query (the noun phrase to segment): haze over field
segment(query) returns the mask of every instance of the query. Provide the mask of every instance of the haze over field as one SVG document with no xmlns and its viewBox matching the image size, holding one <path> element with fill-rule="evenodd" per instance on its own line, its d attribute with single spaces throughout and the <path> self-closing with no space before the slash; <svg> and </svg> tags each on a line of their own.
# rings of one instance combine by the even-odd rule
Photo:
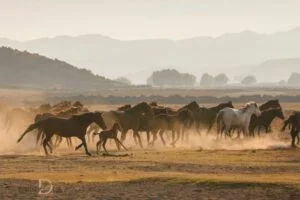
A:
<svg viewBox="0 0 300 200">
<path fill-rule="evenodd" d="M 206 0 L 198 1 L 194 0 L 188 1 L 175 0 L 157 1 L 138 1 L 134 0 L 124 1 L 119 0 L 105 1 L 78 1 L 39 1 L 31 0 L 22 2 L 14 0 L 1 3 L 2 11 L 0 15 L 1 28 L 0 45 L 8 46 L 14 48 L 40 54 L 52 58 L 56 58 L 81 68 L 86 68 L 99 75 L 112 79 L 122 76 L 129 78 L 134 84 L 144 84 L 153 71 L 168 68 L 173 68 L 185 73 L 191 73 L 199 79 L 203 73 L 217 74 L 223 72 L 227 74 L 232 81 L 236 77 L 245 76 L 251 74 L 256 76 L 259 82 L 276 82 L 287 79 L 292 72 L 300 72 L 300 30 L 299 23 L 300 15 L 298 11 L 300 5 L 299 1 L 293 0 L 284 1 L 280 0 L 250 1 L 233 0 L 229 1 Z M 273 75 L 265 76 L 271 70 Z M 19 17 L 15 18 L 16 12 Z"/>
</svg>

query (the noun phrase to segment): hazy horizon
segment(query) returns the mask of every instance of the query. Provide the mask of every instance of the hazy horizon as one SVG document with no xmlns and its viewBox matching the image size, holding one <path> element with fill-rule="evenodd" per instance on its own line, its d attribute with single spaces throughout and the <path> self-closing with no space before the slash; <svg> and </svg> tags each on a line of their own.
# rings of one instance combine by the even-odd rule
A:
<svg viewBox="0 0 300 200">
<path fill-rule="evenodd" d="M 2 12 L 0 13 L 1 31 L 0 37 L 8 38 L 13 40 L 24 41 L 65 35 L 70 36 L 101 34 L 115 39 L 124 40 L 154 39 L 163 38 L 175 40 L 203 36 L 216 37 L 228 33 L 237 33 L 248 30 L 261 34 L 267 34 L 277 32 L 284 32 L 300 26 L 299 20 L 300 16 L 298 9 L 300 6 L 300 1 L 292 0 L 285 1 L 281 0 L 249 1 L 233 0 L 229 1 L 205 0 L 197 1 L 193 0 L 187 1 L 178 0 L 154 1 L 143 1 L 131 0 L 127 1 L 115 0 L 102 0 L 98 1 L 94 0 L 85 1 L 73 0 L 57 1 L 59 0 L 47 1 L 40 1 L 34 0 L 20 1 L 16 0 L 6 1 L 1 0 Z"/>
<path fill-rule="evenodd" d="M 269 35 L 286 32 L 294 30 L 299 28 L 300 30 L 300 26 L 298 26 L 285 30 L 281 31 L 277 31 L 268 33 L 261 33 L 248 29 L 243 30 L 236 32 L 227 32 L 220 34 L 222 35 L 211 36 L 205 35 L 197 36 L 182 38 L 175 39 L 158 37 L 156 38 L 147 38 L 127 39 L 121 39 L 112 37 L 108 35 L 106 35 L 99 33 L 89 33 L 77 35 L 58 35 L 41 37 L 32 39 L 22 40 L 15 39 L 7 37 L 1 37 L 0 35 L 0 39 L 7 39 L 19 42 L 24 42 L 24 43 L 36 40 L 45 39 L 53 39 L 61 37 L 72 37 L 74 38 L 86 36 L 101 36 L 109 38 L 114 40 L 125 41 L 129 41 L 148 40 L 156 40 L 158 39 L 175 41 L 186 40 L 200 37 L 204 37 L 219 38 L 227 34 L 239 34 L 245 32 L 251 32 L 260 35 Z"/>
</svg>

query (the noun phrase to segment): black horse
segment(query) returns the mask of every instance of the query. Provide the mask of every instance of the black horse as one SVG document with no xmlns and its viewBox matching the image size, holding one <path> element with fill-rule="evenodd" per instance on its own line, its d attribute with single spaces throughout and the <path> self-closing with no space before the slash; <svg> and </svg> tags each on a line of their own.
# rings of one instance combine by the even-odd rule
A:
<svg viewBox="0 0 300 200">
<path fill-rule="evenodd" d="M 210 108 L 200 107 L 199 111 L 197 112 L 195 117 L 196 123 L 196 130 L 199 132 L 200 127 L 203 126 L 208 128 L 207 133 L 211 130 L 215 121 L 217 115 L 219 111 L 227 107 L 232 108 L 233 108 L 233 105 L 231 101 L 227 101 L 229 102 L 219 104 L 219 105 Z"/>
<path fill-rule="evenodd" d="M 262 111 L 267 110 L 273 108 L 281 108 L 281 106 L 278 99 L 272 99 L 274 100 L 270 100 L 263 104 L 259 106 L 260 111 Z M 253 124 L 256 120 L 257 122 L 257 116 L 253 115 L 251 117 L 250 124 Z M 250 134 L 253 135 L 254 135 L 254 128 L 253 130 L 249 130 Z M 271 131 L 270 127 L 270 126 L 266 128 L 268 129 L 266 130 Z"/>
<path fill-rule="evenodd" d="M 292 113 L 286 121 L 285 119 L 284 125 L 282 129 L 283 132 L 287 126 L 290 128 L 290 133 L 292 138 L 291 145 L 292 147 L 296 147 L 295 143 L 295 139 L 297 136 L 298 142 L 297 140 L 297 144 L 299 144 L 299 135 L 298 135 L 300 132 L 300 112 L 298 111 L 294 111 L 293 114 Z"/>
<path fill-rule="evenodd" d="M 52 146 L 48 143 L 51 139 L 54 134 L 59 136 L 68 138 L 71 137 L 77 137 L 83 142 L 74 149 L 76 150 L 80 148 L 80 147 L 84 146 L 86 154 L 90 156 L 91 155 L 88 151 L 86 142 L 85 137 L 87 128 L 90 124 L 94 122 L 99 125 L 102 129 L 106 129 L 106 127 L 100 112 L 90 112 L 79 115 L 76 115 L 68 119 L 59 118 L 55 117 L 51 117 L 47 119 L 41 120 L 35 123 L 30 125 L 17 141 L 19 143 L 27 133 L 35 129 L 41 129 L 45 136 L 43 143 L 43 147 L 46 155 L 49 155 L 46 147 L 47 145 L 52 153 Z"/>
<path fill-rule="evenodd" d="M 253 117 L 250 122 L 249 129 L 250 134 L 253 136 L 254 136 L 254 131 L 256 127 L 258 131 L 258 136 L 260 133 L 260 128 L 263 127 L 265 128 L 265 132 L 267 133 L 271 131 L 270 128 L 270 126 L 274 118 L 277 117 L 283 120 L 284 120 L 284 115 L 281 108 L 270 108 L 272 109 L 263 110 L 261 113 L 261 115 L 257 117 Z"/>
</svg>

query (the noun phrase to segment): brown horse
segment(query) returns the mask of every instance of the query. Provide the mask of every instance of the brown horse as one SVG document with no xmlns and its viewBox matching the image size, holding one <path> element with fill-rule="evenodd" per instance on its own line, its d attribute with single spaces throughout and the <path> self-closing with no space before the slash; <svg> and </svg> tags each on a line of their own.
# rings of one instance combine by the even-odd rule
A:
<svg viewBox="0 0 300 200">
<path fill-rule="evenodd" d="M 45 135 L 45 139 L 43 141 L 43 147 L 46 155 L 49 155 L 46 147 L 47 145 L 52 153 L 52 148 L 48 142 L 49 142 L 54 134 L 58 135 L 62 137 L 77 137 L 83 142 L 74 149 L 76 150 L 80 148 L 80 147 L 84 146 L 86 154 L 90 156 L 91 155 L 88 151 L 86 142 L 85 137 L 87 128 L 90 124 L 94 122 L 104 129 L 107 129 L 102 118 L 101 113 L 97 112 L 91 112 L 78 115 L 74 116 L 68 119 L 53 117 L 43 120 L 41 120 L 29 126 L 17 141 L 19 143 L 27 133 L 35 129 L 41 129 Z"/>
<path fill-rule="evenodd" d="M 269 128 L 274 118 L 277 117 L 283 120 L 284 120 L 284 115 L 281 108 L 270 108 L 272 109 L 267 109 L 262 111 L 260 116 L 256 117 L 252 117 L 250 123 L 249 127 L 250 135 L 254 136 L 254 129 L 257 128 L 258 134 L 259 136 L 260 132 L 260 128 L 264 126 L 265 130 L 266 133 L 270 132 L 270 128 Z"/>
<path fill-rule="evenodd" d="M 55 115 L 50 113 L 45 113 L 36 115 L 35 120 L 35 122 L 42 120 L 49 119 L 47 118 L 54 117 L 65 118 L 69 118 L 76 114 L 80 114 L 82 110 L 83 107 L 71 107 L 70 109 L 60 112 L 59 113 Z M 41 138 L 43 133 L 41 129 L 38 129 L 37 140 L 37 144 Z M 57 135 L 55 144 L 56 148 L 62 141 L 62 138 L 58 136 Z M 66 138 L 68 146 L 71 147 L 72 147 L 72 143 L 71 138 Z M 42 140 L 41 141 L 42 143 Z"/>
<path fill-rule="evenodd" d="M 140 123 L 140 118 L 143 116 L 149 118 L 147 119 L 152 119 L 154 115 L 152 110 L 150 106 L 145 102 L 142 102 L 124 111 L 115 111 L 103 112 L 102 116 L 107 127 L 110 128 L 116 123 L 118 124 L 121 130 L 121 143 L 125 140 L 128 130 L 133 130 L 134 136 L 134 138 L 138 138 L 139 144 L 142 149 L 143 147 L 139 133 L 138 134 Z"/>
<path fill-rule="evenodd" d="M 272 99 L 274 100 L 270 100 L 263 104 L 259 106 L 260 111 L 269 110 L 267 109 L 276 108 L 280 108 L 281 110 L 281 106 L 278 99 Z M 254 135 L 254 131 L 255 127 L 253 128 L 255 122 L 257 122 L 257 118 L 254 114 L 253 116 L 252 114 L 250 122 L 250 127 L 251 125 L 253 129 L 250 130 L 251 135 L 255 136 Z M 269 125 L 266 129 L 267 130 L 271 131 L 270 124 Z"/>
<path fill-rule="evenodd" d="M 217 115 L 219 111 L 225 108 L 233 108 L 233 105 L 231 101 L 227 101 L 229 102 L 222 103 L 216 106 L 208 108 L 202 107 L 199 108 L 198 112 L 196 112 L 195 116 L 196 126 L 196 130 L 199 132 L 200 127 L 203 126 L 209 128 L 207 129 L 207 133 L 210 131 L 213 126 L 214 123 Z"/>
<path fill-rule="evenodd" d="M 295 142 L 296 136 L 298 140 L 297 143 L 298 145 L 300 141 L 299 139 L 300 127 L 300 112 L 298 111 L 294 111 L 293 114 L 292 113 L 286 121 L 285 119 L 284 125 L 282 129 L 283 132 L 287 126 L 290 128 L 290 133 L 292 138 L 291 145 L 292 147 L 296 147 Z"/>
<path fill-rule="evenodd" d="M 117 132 L 118 134 L 119 127 L 117 123 L 115 123 L 112 128 L 108 130 L 104 130 L 99 133 L 93 133 L 93 135 L 99 135 L 99 140 L 96 145 L 97 153 L 98 154 L 101 149 L 101 144 L 106 153 L 107 151 L 105 145 L 106 145 L 107 139 L 114 139 L 118 149 L 120 152 L 120 145 L 126 150 L 127 150 L 125 146 L 122 143 L 117 137 Z"/>
<path fill-rule="evenodd" d="M 159 131 L 159 134 L 164 145 L 165 145 L 165 141 L 163 137 L 163 133 L 168 130 L 172 131 L 172 141 L 171 145 L 174 146 L 179 139 L 181 134 L 184 135 L 185 129 L 192 123 L 193 119 L 193 117 L 191 111 L 187 109 L 182 109 L 175 114 L 161 114 L 154 117 L 154 119 L 150 120 L 149 123 L 149 127 L 153 134 L 153 141 L 150 143 L 153 145 L 157 138 L 157 134 Z"/>
</svg>

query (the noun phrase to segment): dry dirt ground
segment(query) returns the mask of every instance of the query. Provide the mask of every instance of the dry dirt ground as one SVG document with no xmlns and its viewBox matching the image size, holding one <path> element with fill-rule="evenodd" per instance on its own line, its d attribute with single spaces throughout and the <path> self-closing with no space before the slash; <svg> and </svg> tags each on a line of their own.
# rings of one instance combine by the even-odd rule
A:
<svg viewBox="0 0 300 200">
<path fill-rule="evenodd" d="M 249 141 L 230 141 L 217 143 L 214 139 L 207 139 L 205 135 L 191 137 L 188 144 L 180 145 L 176 148 L 158 146 L 141 150 L 127 141 L 125 145 L 131 149 L 127 152 L 129 156 L 112 157 L 95 154 L 95 144 L 89 144 L 89 148 L 93 156 L 89 157 L 85 156 L 82 150 L 77 152 L 72 149 L 61 148 L 56 150 L 54 154 L 48 157 L 44 156 L 41 148 L 17 149 L 17 147 L 26 146 L 26 140 L 21 144 L 15 144 L 17 135 L 13 136 L 11 144 L 15 145 L 8 151 L 0 151 L 0 200 L 5 199 L 183 199 L 284 199 L 300 199 L 300 149 L 289 148 L 289 134 L 278 133 L 276 137 L 264 137 Z M 292 110 L 299 110 L 299 104 L 282 104 L 286 115 Z M 282 125 L 282 121 L 276 119 L 271 129 L 278 131 Z M 2 135 L 0 142 L 0 149 L 7 144 L 7 136 Z M 98 105 L 90 108 L 104 110 L 116 108 Z M 46 181 L 50 181 L 53 188 L 48 195 L 38 193 L 48 191 L 51 185 Z M 107 146 L 113 154 L 117 154 L 112 146 Z M 29 135 L 27 141 L 31 140 Z M 38 180 L 42 180 L 41 185 Z"/>
<path fill-rule="evenodd" d="M 126 157 L 107 157 L 93 153 L 93 157 L 87 157 L 80 152 L 76 153 L 58 153 L 53 156 L 47 157 L 35 154 L 11 155 L 0 155 L 0 199 L 31 199 L 35 198 L 60 199 L 180 199 L 299 199 L 300 179 L 299 175 L 300 171 L 300 150 L 296 149 L 284 148 L 285 149 L 267 150 L 190 150 L 186 149 L 144 150 L 131 151 L 130 155 Z M 39 195 L 39 179 L 52 181 L 53 191 L 47 195 Z M 49 185 L 45 182 L 41 189 L 46 190 Z"/>
</svg>

